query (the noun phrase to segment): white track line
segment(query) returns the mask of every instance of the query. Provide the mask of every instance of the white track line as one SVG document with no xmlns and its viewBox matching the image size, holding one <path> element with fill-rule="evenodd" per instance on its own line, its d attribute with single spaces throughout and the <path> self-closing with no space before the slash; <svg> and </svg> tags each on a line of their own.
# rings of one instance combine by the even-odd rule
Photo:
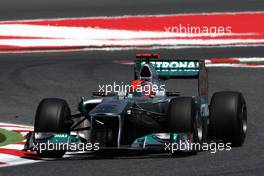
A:
<svg viewBox="0 0 264 176">
<path fill-rule="evenodd" d="M 73 27 L 53 26 L 49 26 L 21 24 L 0 24 L 0 36 L 9 36 L 42 37 L 58 38 L 77 39 L 118 39 L 126 39 L 145 38 L 149 38 L 158 37 L 156 38 L 165 37 L 211 37 L 213 34 L 205 33 L 194 34 L 188 33 L 178 33 L 162 31 L 158 32 L 148 31 L 141 31 L 125 30 L 103 29 L 99 28 Z M 215 37 L 228 36 L 226 37 L 235 36 L 246 36 L 257 35 L 257 33 L 227 33 L 223 34 L 219 33 L 220 34 L 214 34 Z M 214 37 L 211 38 L 214 39 Z"/>
<path fill-rule="evenodd" d="M 246 62 L 264 62 L 264 58 L 258 57 L 252 57 L 250 58 L 235 58 L 233 59 L 238 59 L 241 63 Z"/>
<path fill-rule="evenodd" d="M 41 39 L 37 40 L 27 39 L 11 40 L 7 39 L 9 40 L 2 40 L 0 41 L 0 45 L 8 45 L 17 47 L 18 50 L 20 46 L 21 47 L 112 47 L 110 46 L 115 47 L 115 46 L 119 47 L 123 46 L 125 47 L 130 46 L 130 48 L 133 47 L 150 47 L 158 45 L 159 46 L 166 46 L 189 45 L 199 45 L 203 46 L 220 45 L 234 45 L 232 46 L 240 45 L 245 44 L 243 45 L 258 44 L 262 44 L 264 43 L 264 39 L 258 39 L 260 40 L 252 39 L 232 39 L 228 40 L 224 39 L 214 40 L 201 40 L 203 39 L 195 40 L 140 40 L 133 40 L 135 41 L 127 40 L 114 41 L 104 40 L 95 40 L 73 39 Z"/>
<path fill-rule="evenodd" d="M 1 126 L 9 127 L 13 127 L 26 128 L 32 129 L 34 127 L 31 126 L 19 124 L 6 123 L 0 122 L 0 128 L 3 128 Z"/>
<path fill-rule="evenodd" d="M 8 149 L 21 150 L 25 147 L 24 146 L 23 144 L 8 144 L 10 145 L 2 146 L 0 148 L 4 149 Z"/>
<path fill-rule="evenodd" d="M 264 65 L 256 65 L 244 64 L 240 64 L 224 63 L 218 63 L 216 64 L 207 64 L 206 67 L 226 67 L 241 68 L 264 68 Z"/>
</svg>

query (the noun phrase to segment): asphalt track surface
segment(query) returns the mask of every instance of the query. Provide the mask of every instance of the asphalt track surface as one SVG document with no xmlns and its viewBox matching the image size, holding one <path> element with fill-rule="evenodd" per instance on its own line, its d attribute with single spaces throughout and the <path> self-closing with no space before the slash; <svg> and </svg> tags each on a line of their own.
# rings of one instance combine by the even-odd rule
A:
<svg viewBox="0 0 264 176">
<path fill-rule="evenodd" d="M 260 68 L 209 68 L 209 79 L 210 97 L 214 91 L 225 90 L 237 90 L 243 93 L 247 102 L 248 110 L 248 132 L 245 144 L 242 148 L 234 148 L 230 151 L 220 152 L 213 154 L 204 151 L 196 156 L 179 157 L 173 158 L 166 154 L 154 154 L 139 156 L 124 156 L 113 158 L 82 155 L 73 158 L 5 168 L 0 168 L 0 175 L 25 175 L 29 176 L 48 175 L 126 175 L 252 175 L 262 175 L 264 171 L 264 154 L 263 150 L 264 124 L 262 119 L 264 115 L 262 108 L 264 104 L 263 96 L 264 78 L 264 70 Z M 35 110 L 39 101 L 46 97 L 54 97 L 65 98 L 72 107 L 72 111 L 76 112 L 76 104 L 80 101 L 80 96 L 87 95 L 98 89 L 98 84 L 108 84 L 114 81 L 126 83 L 133 78 L 133 66 L 112 63 L 117 60 L 133 60 L 135 53 L 150 51 L 134 51 L 91 51 L 64 53 L 4 54 L 0 54 L 0 120 L 4 122 L 10 122 L 28 124 L 33 124 Z M 183 12 L 229 11 L 239 11 L 264 10 L 264 5 L 256 1 L 246 1 L 230 4 L 225 1 L 206 1 L 202 0 L 200 5 L 195 1 L 170 1 L 163 6 L 162 0 L 150 3 L 146 1 L 133 1 L 136 5 L 132 5 L 123 1 L 106 2 L 102 5 L 97 1 L 91 1 L 87 7 L 78 3 L 78 1 L 63 3 L 57 0 L 52 2 L 46 1 L 42 4 L 36 1 L 29 1 L 1 2 L 0 9 L 1 19 L 58 17 L 77 16 L 117 15 L 136 14 L 154 14 Z M 214 57 L 264 57 L 264 47 L 239 47 L 231 48 L 156 50 L 151 52 L 158 53 L 167 58 L 191 58 L 204 59 Z M 184 90 L 189 95 L 193 89 L 187 81 L 182 84 L 175 84 L 170 82 L 169 86 Z"/>
</svg>

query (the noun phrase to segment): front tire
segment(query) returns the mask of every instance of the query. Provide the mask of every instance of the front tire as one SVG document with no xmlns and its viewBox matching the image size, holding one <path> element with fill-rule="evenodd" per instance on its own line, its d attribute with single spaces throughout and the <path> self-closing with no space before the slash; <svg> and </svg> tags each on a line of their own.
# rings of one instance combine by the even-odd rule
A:
<svg viewBox="0 0 264 176">
<path fill-rule="evenodd" d="M 46 98 L 48 99 L 43 99 L 40 103 L 37 109 L 35 118 L 34 131 L 37 132 L 42 132 L 61 133 L 70 133 L 70 125 L 66 122 L 70 120 L 71 116 L 70 108 L 65 100 L 54 98 Z M 38 153 L 41 157 L 50 158 L 61 158 L 65 153 L 65 151 L 59 151 L 55 150 L 53 151 L 42 151 L 41 153 L 37 151 Z"/>
<path fill-rule="evenodd" d="M 206 137 L 204 136 L 207 132 L 204 131 L 207 130 L 207 123 L 202 122 L 206 120 L 200 116 L 199 112 L 196 107 L 194 100 L 192 97 L 181 97 L 173 99 L 172 99 L 169 106 L 169 110 L 168 125 L 170 133 L 191 133 L 193 137 L 193 141 L 190 142 L 198 143 L 202 144 L 204 141 Z M 195 149 L 194 153 L 198 151 L 196 150 Z"/>
</svg>

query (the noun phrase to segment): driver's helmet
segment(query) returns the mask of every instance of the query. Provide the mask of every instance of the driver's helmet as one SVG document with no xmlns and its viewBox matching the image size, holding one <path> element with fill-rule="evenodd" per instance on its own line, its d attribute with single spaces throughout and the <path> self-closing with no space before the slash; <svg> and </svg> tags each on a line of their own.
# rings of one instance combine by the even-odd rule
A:
<svg viewBox="0 0 264 176">
<path fill-rule="evenodd" d="M 155 92 L 153 90 L 153 84 L 151 82 L 139 79 L 140 80 L 135 80 L 131 82 L 130 92 L 131 90 L 131 92 L 135 92 L 140 93 L 145 96 L 151 97 L 155 96 Z"/>
</svg>

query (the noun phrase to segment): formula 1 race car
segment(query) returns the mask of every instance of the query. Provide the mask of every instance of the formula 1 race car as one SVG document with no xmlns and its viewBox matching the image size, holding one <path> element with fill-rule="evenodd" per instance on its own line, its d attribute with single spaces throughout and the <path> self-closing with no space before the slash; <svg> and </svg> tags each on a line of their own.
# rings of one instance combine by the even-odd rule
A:
<svg viewBox="0 0 264 176">
<path fill-rule="evenodd" d="M 34 131 L 28 134 L 25 149 L 38 152 L 43 157 L 62 157 L 66 151 L 78 151 L 78 144 L 89 144 L 89 150 L 94 151 L 108 149 L 155 150 L 164 150 L 168 144 L 188 143 L 192 142 L 198 144 L 209 143 L 213 141 L 227 143 L 233 146 L 242 146 L 246 135 L 247 127 L 247 113 L 246 102 L 241 92 L 225 91 L 214 93 L 209 106 L 208 101 L 208 86 L 207 71 L 204 60 L 161 60 L 157 54 L 138 54 L 135 62 L 134 69 L 135 79 L 132 83 L 129 91 L 113 93 L 107 93 L 103 91 L 93 93 L 92 97 L 86 98 L 82 98 L 78 107 L 80 113 L 72 115 L 69 107 L 66 101 L 62 99 L 52 98 L 43 99 L 40 103 L 37 109 L 35 118 Z M 165 84 L 167 79 L 197 79 L 198 85 L 198 95 L 190 97 L 182 96 L 180 92 L 168 92 L 165 88 Z M 61 144 L 65 147 L 51 149 L 45 148 L 39 149 L 44 143 L 49 145 Z M 193 149 L 188 148 L 186 151 L 196 152 L 202 149 Z M 66 147 L 68 144 L 72 148 Z"/>
</svg>

